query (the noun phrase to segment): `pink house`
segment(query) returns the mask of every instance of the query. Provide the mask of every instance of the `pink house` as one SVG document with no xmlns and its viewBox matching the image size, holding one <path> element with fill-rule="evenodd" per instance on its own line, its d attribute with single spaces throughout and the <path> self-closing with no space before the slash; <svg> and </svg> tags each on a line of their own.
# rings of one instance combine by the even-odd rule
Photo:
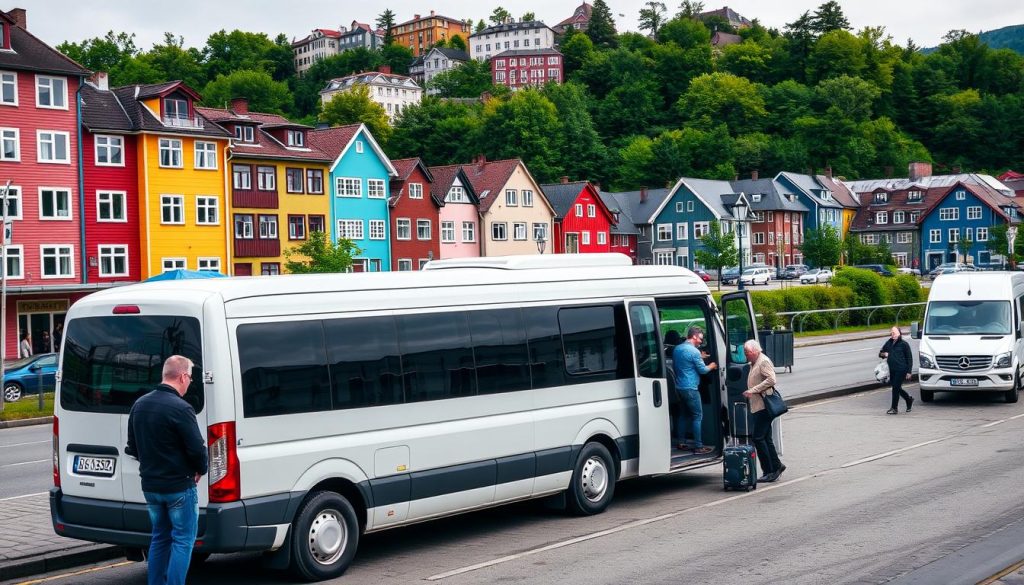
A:
<svg viewBox="0 0 1024 585">
<path fill-rule="evenodd" d="M 428 168 L 434 180 L 430 188 L 434 198 L 445 202 L 439 211 L 440 245 L 440 258 L 479 257 L 482 235 L 480 231 L 479 200 L 468 178 L 460 165 L 451 165 Z"/>
</svg>

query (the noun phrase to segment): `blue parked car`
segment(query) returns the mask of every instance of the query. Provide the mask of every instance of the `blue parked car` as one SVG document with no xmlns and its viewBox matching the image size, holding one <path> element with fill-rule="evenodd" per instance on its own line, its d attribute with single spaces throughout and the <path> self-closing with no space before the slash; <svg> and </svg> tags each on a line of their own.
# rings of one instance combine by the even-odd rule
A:
<svg viewBox="0 0 1024 585">
<path fill-rule="evenodd" d="M 21 359 L 5 364 L 4 369 L 4 401 L 9 402 L 18 401 L 23 395 L 44 392 L 53 392 L 55 388 L 55 375 L 57 368 L 58 355 L 54 353 L 44 353 Z"/>
</svg>

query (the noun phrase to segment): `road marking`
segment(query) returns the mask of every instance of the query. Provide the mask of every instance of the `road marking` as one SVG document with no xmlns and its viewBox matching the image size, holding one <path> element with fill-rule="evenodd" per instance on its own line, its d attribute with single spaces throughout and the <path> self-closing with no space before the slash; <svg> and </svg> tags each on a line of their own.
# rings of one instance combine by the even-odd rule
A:
<svg viewBox="0 0 1024 585">
<path fill-rule="evenodd" d="M 1011 417 L 1009 417 L 1009 420 L 1015 420 L 1024 417 L 1024 413 Z"/>
<path fill-rule="evenodd" d="M 959 435 L 950 435 L 945 437 L 924 442 L 898 449 L 860 459 L 840 465 L 840 469 L 843 469 L 869 462 L 874 461 L 894 455 L 950 439 Z"/>
<path fill-rule="evenodd" d="M 21 443 L 6 445 L 0 445 L 0 448 L 9 448 L 22 446 L 40 444 L 47 443 L 51 443 L 53 440 L 46 440 L 42 441 L 38 441 Z"/>
<path fill-rule="evenodd" d="M 0 466 L 2 468 L 12 467 L 25 465 L 34 464 L 45 462 L 49 462 L 52 460 L 48 458 L 48 459 L 37 460 L 10 464 Z"/>
<path fill-rule="evenodd" d="M 4 498 L 0 498 L 0 502 L 14 500 L 31 497 L 46 495 L 49 493 L 47 492 L 40 492 L 36 493 L 23 495 Z"/>
<path fill-rule="evenodd" d="M 1002 570 L 978 583 L 978 585 L 990 585 L 998 581 L 1004 577 L 1024 567 L 1024 559 Z"/>
<path fill-rule="evenodd" d="M 830 352 L 817 354 L 813 354 L 805 357 L 820 357 L 837 355 L 841 355 L 853 352 L 864 351 L 869 351 L 875 349 L 872 347 L 868 347 L 864 348 L 856 349 L 852 349 L 836 352 Z"/>
<path fill-rule="evenodd" d="M 98 567 L 94 567 L 74 572 L 61 574 L 39 579 L 20 582 L 14 585 L 33 585 L 65 578 L 77 576 L 108 569 L 134 564 L 134 561 L 125 561 Z"/>
<path fill-rule="evenodd" d="M 980 428 L 987 428 L 1002 424 L 1008 421 L 1010 419 L 1004 419 L 1000 420 L 994 421 L 983 425 L 982 424 Z"/>
</svg>

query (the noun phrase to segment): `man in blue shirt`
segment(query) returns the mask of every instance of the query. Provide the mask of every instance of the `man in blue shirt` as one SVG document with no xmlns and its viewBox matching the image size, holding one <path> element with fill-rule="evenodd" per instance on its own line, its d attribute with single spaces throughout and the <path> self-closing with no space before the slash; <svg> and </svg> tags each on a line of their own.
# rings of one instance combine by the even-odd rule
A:
<svg viewBox="0 0 1024 585">
<path fill-rule="evenodd" d="M 697 348 L 703 344 L 704 334 L 699 326 L 691 326 L 687 331 L 687 339 L 673 350 L 673 371 L 677 390 L 680 395 L 682 403 L 681 413 L 677 420 L 676 431 L 679 436 L 677 448 L 681 450 L 692 450 L 697 454 L 708 454 L 714 450 L 710 447 L 705 447 L 702 442 L 702 406 L 699 390 L 700 376 L 717 368 L 717 363 L 704 364 L 702 352 Z M 694 438 L 692 444 L 685 442 L 685 432 L 690 429 Z"/>
</svg>

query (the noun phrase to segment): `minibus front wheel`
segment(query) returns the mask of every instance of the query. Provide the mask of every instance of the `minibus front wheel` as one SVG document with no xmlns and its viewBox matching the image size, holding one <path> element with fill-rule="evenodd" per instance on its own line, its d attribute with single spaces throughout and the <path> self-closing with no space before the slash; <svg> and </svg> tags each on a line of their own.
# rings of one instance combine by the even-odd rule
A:
<svg viewBox="0 0 1024 585">
<path fill-rule="evenodd" d="M 292 526 L 291 537 L 293 550 L 292 567 L 297 576 L 308 581 L 316 581 L 336 578 L 343 574 L 354 558 L 359 541 L 360 531 L 354 508 L 344 496 L 330 491 L 317 491 L 309 494 L 300 509 Z"/>
<path fill-rule="evenodd" d="M 602 512 L 610 503 L 614 494 L 617 476 L 615 460 L 606 446 L 598 442 L 588 442 L 581 450 L 576 461 L 570 486 L 566 493 L 568 509 L 574 515 L 590 515 Z"/>
<path fill-rule="evenodd" d="M 1007 403 L 1017 403 L 1019 399 L 1020 385 L 1020 379 L 1019 374 L 1016 374 L 1014 380 L 1014 384 L 1013 388 L 1005 392 L 1004 396 Z"/>
</svg>

